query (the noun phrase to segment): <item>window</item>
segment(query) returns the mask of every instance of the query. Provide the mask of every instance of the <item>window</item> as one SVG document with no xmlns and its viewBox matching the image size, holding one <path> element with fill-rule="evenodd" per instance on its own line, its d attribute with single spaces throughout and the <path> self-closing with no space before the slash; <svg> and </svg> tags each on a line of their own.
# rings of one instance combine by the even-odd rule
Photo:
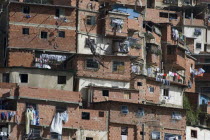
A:
<svg viewBox="0 0 210 140">
<path fill-rule="evenodd" d="M 63 113 L 61 112 L 67 111 L 67 107 L 61 106 L 56 106 L 56 112 Z"/>
<path fill-rule="evenodd" d="M 165 134 L 164 140 L 170 140 L 172 138 L 176 140 L 182 140 L 182 139 L 181 135 L 174 134 L 166 133 Z"/>
<path fill-rule="evenodd" d="M 92 59 L 86 59 L 86 68 L 89 69 L 98 69 L 99 67 L 99 66 L 98 62 Z"/>
<path fill-rule="evenodd" d="M 92 43 L 90 44 L 95 44 L 95 39 L 90 39 L 86 38 L 85 41 L 85 47 L 86 47 L 90 48 L 89 44 Z"/>
<path fill-rule="evenodd" d="M 51 135 L 51 139 L 62 140 L 62 135 L 61 135 L 57 133 L 52 132 Z"/>
<path fill-rule="evenodd" d="M 175 48 L 171 47 L 173 46 L 168 46 L 167 49 L 167 54 L 170 55 L 174 55 L 175 53 Z"/>
<path fill-rule="evenodd" d="M 30 7 L 28 6 L 24 6 L 23 9 L 23 13 L 25 14 L 29 14 L 30 12 Z"/>
<path fill-rule="evenodd" d="M 181 120 L 182 118 L 181 113 L 179 112 L 172 112 L 172 119 L 177 120 Z"/>
<path fill-rule="evenodd" d="M 167 96 L 168 98 L 169 94 L 169 89 L 163 89 L 163 96 Z"/>
<path fill-rule="evenodd" d="M 88 112 L 82 112 L 82 119 L 86 120 L 90 120 L 90 113 Z"/>
<path fill-rule="evenodd" d="M 58 34 L 59 37 L 64 38 L 65 38 L 65 31 L 59 31 Z"/>
<path fill-rule="evenodd" d="M 128 127 L 121 127 L 121 135 L 128 135 Z"/>
<path fill-rule="evenodd" d="M 151 134 L 151 136 L 152 140 L 160 140 L 160 132 L 157 131 L 153 131 Z"/>
<path fill-rule="evenodd" d="M 149 87 L 149 91 L 150 93 L 154 93 L 154 87 Z"/>
<path fill-rule="evenodd" d="M 138 108 L 137 113 L 136 111 L 136 116 L 139 117 L 141 117 L 145 115 L 144 110 L 143 108 Z"/>
<path fill-rule="evenodd" d="M 104 96 L 109 96 L 109 90 L 102 90 L 103 97 Z"/>
<path fill-rule="evenodd" d="M 41 134 L 40 136 L 41 132 L 41 129 L 37 128 L 31 128 L 31 133 L 28 139 L 30 140 L 35 139 L 41 139 Z"/>
<path fill-rule="evenodd" d="M 201 43 L 196 43 L 196 49 L 201 49 Z"/>
<path fill-rule="evenodd" d="M 55 8 L 55 17 L 59 17 L 57 18 L 61 17 L 64 17 L 65 15 L 65 9 L 61 8 L 57 8 L 56 10 Z"/>
<path fill-rule="evenodd" d="M 142 86 L 142 82 L 137 82 L 137 86 Z"/>
<path fill-rule="evenodd" d="M 113 64 L 112 71 L 115 72 L 119 72 L 123 73 L 124 71 L 124 62 L 114 61 L 113 60 Z"/>
<path fill-rule="evenodd" d="M 43 39 L 47 39 L 48 35 L 48 33 L 44 31 L 41 31 L 41 38 Z"/>
<path fill-rule="evenodd" d="M 29 35 L 29 28 L 23 28 L 22 30 L 22 34 L 27 35 Z"/>
<path fill-rule="evenodd" d="M 171 13 L 169 15 L 170 20 L 171 19 L 177 19 L 177 14 Z"/>
<path fill-rule="evenodd" d="M 121 106 L 121 113 L 124 114 L 128 114 L 129 113 L 128 108 L 127 106 Z"/>
<path fill-rule="evenodd" d="M 89 25 L 95 25 L 96 24 L 95 17 L 96 16 L 87 16 L 86 20 L 86 24 Z"/>
<path fill-rule="evenodd" d="M 159 17 L 168 18 L 168 15 L 170 14 L 161 12 L 159 13 Z"/>
<path fill-rule="evenodd" d="M 58 79 L 57 84 L 66 84 L 66 76 L 58 76 Z"/>
<path fill-rule="evenodd" d="M 124 92 L 124 99 L 131 99 L 131 93 L 129 92 Z"/>
<path fill-rule="evenodd" d="M 21 84 L 22 83 L 28 83 L 28 74 L 19 74 Z"/>
<path fill-rule="evenodd" d="M 91 137 L 86 137 L 86 140 L 93 140 L 93 138 Z"/>
<path fill-rule="evenodd" d="M 104 117 L 104 112 L 100 111 L 99 112 L 99 117 Z"/>
<path fill-rule="evenodd" d="M 205 59 L 205 63 L 210 63 L 210 59 Z"/>
<path fill-rule="evenodd" d="M 193 138 L 197 138 L 197 131 L 195 130 L 191 130 L 191 137 Z"/>
<path fill-rule="evenodd" d="M 2 75 L 3 79 L 2 77 L 2 82 L 7 83 L 9 83 L 10 79 L 10 74 L 8 73 L 3 73 Z"/>
</svg>

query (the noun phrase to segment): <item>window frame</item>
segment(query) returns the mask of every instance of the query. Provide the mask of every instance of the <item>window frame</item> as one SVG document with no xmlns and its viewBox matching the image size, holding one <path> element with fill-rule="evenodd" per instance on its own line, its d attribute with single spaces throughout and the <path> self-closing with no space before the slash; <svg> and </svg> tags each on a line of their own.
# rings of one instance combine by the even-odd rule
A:
<svg viewBox="0 0 210 140">
<path fill-rule="evenodd" d="M 94 70 L 98 70 L 99 69 L 99 65 L 97 61 L 93 61 L 95 60 L 92 58 L 89 58 L 85 59 L 85 69 L 89 70 L 87 69 L 92 70 L 90 69 Z M 92 64 L 93 62 L 96 63 L 92 65 L 94 66 L 97 62 L 97 68 L 95 67 L 88 67 L 88 65 L 87 61 L 90 61 L 88 60 L 92 60 Z"/>
<path fill-rule="evenodd" d="M 24 6 L 22 7 L 22 12 L 23 14 L 30 14 L 31 11 L 30 6 Z M 28 9 L 25 9 L 25 8 L 28 8 Z M 25 11 L 25 10 L 27 10 Z M 26 12 L 27 11 L 27 12 Z"/>
<path fill-rule="evenodd" d="M 63 38 L 65 38 L 65 31 L 58 31 L 58 37 Z"/>
<path fill-rule="evenodd" d="M 115 73 L 124 73 L 125 71 L 125 62 L 123 61 L 114 60 L 113 62 L 112 60 L 112 72 Z M 117 68 L 119 66 L 124 66 L 123 69 L 123 71 L 120 70 L 120 72 Z M 120 63 L 122 64 L 124 65 L 120 65 Z M 116 63 L 117 63 L 119 64 L 115 64 Z M 116 71 L 115 68 L 115 67 L 116 67 Z M 113 66 L 115 65 L 117 66 Z"/>
<path fill-rule="evenodd" d="M 122 105 L 121 108 L 121 114 L 128 114 L 129 112 L 128 106 L 126 105 Z M 127 113 L 122 112 L 125 110 L 126 107 L 127 109 Z M 123 109 L 123 108 L 124 108 L 125 109 Z"/>
<path fill-rule="evenodd" d="M 29 35 L 29 28 L 22 28 L 22 34 L 25 35 Z"/>
<path fill-rule="evenodd" d="M 165 97 L 169 97 L 169 93 L 169 88 L 164 88 L 163 91 L 163 96 Z M 165 93 L 167 93 L 168 95 L 165 95 Z M 166 92 L 165 92 L 165 91 L 166 91 Z"/>
<path fill-rule="evenodd" d="M 59 75 L 57 76 L 57 83 L 58 85 L 66 85 L 67 82 L 67 76 L 64 75 Z M 63 79 L 62 78 L 65 78 L 65 80 Z M 60 78 L 61 78 L 61 79 Z"/>
<path fill-rule="evenodd" d="M 30 75 L 21 73 L 19 74 L 20 82 L 21 83 L 28 83 L 29 81 L 29 76 Z M 27 82 L 24 82 L 20 79 L 23 79 L 20 77 L 25 76 L 23 75 L 27 76 Z"/>
<path fill-rule="evenodd" d="M 81 112 L 81 119 L 84 120 L 90 120 L 90 112 Z M 83 114 L 85 114 L 89 117 L 87 118 L 85 118 Z"/>
<path fill-rule="evenodd" d="M 10 81 L 10 73 L 2 73 L 2 82 L 5 83 L 9 83 Z"/>
<path fill-rule="evenodd" d="M 109 90 L 103 90 L 102 91 L 102 96 L 107 97 L 109 97 Z M 104 95 L 105 93 L 104 92 L 106 91 L 107 93 L 106 94 L 108 95 Z"/>
<path fill-rule="evenodd" d="M 44 31 L 41 31 L 40 36 L 41 39 L 48 39 L 49 35 L 48 36 L 48 32 Z M 46 38 L 44 38 L 42 37 L 42 33 L 46 33 Z M 45 35 L 44 34 L 44 36 L 45 36 Z"/>
<path fill-rule="evenodd" d="M 198 134 L 197 136 L 198 132 L 197 130 L 192 130 L 191 128 L 191 138 L 198 138 Z M 192 132 L 196 132 L 195 135 L 196 136 L 192 136 Z"/>
<path fill-rule="evenodd" d="M 128 127 L 121 127 L 121 135 L 124 135 L 128 136 Z M 123 131 L 125 128 L 125 132 Z"/>
<path fill-rule="evenodd" d="M 148 87 L 149 93 L 154 93 L 155 91 L 155 87 L 150 86 Z M 150 90 L 153 89 L 153 91 Z"/>
<path fill-rule="evenodd" d="M 96 25 L 96 16 L 87 15 L 86 18 L 86 25 Z"/>
</svg>

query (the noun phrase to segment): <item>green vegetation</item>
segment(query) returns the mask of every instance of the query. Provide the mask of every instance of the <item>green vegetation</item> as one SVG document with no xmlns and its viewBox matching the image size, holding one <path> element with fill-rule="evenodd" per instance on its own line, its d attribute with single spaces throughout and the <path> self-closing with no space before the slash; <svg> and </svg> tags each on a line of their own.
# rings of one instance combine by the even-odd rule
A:
<svg viewBox="0 0 210 140">
<path fill-rule="evenodd" d="M 187 112 L 186 113 L 187 125 L 197 125 L 199 121 L 199 113 L 201 112 L 199 108 L 198 110 L 193 110 L 192 106 L 191 106 L 189 101 L 187 97 L 185 95 L 183 98 L 183 106 L 185 110 L 186 108 Z"/>
</svg>

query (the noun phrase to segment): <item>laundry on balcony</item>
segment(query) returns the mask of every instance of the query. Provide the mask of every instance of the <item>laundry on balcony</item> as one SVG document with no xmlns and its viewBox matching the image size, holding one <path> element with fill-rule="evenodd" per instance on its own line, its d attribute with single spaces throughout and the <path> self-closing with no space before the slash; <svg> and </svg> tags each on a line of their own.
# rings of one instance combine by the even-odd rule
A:
<svg viewBox="0 0 210 140">
<path fill-rule="evenodd" d="M 178 40 L 179 38 L 179 33 L 177 29 L 172 28 L 172 36 L 174 40 Z"/>
<path fill-rule="evenodd" d="M 205 70 L 201 68 L 197 69 L 191 69 L 191 74 L 195 75 L 196 76 L 203 76 L 203 73 L 205 73 Z"/>
<path fill-rule="evenodd" d="M 122 33 L 121 32 L 122 27 L 123 29 L 123 25 L 124 23 L 122 19 L 119 19 L 113 18 L 111 21 L 112 30 L 116 32 Z"/>
<path fill-rule="evenodd" d="M 154 26 L 153 25 L 154 31 L 157 35 L 162 36 L 162 35 L 161 31 L 158 27 Z"/>
<path fill-rule="evenodd" d="M 5 120 L 10 120 L 17 114 L 14 112 L 1 112 L 1 116 L 0 116 L 2 121 L 4 120 L 7 121 Z"/>
<path fill-rule="evenodd" d="M 50 132 L 59 133 L 57 134 L 62 134 L 63 121 L 64 123 L 68 122 L 68 117 L 69 117 L 67 112 L 65 111 L 61 113 L 57 112 L 54 117 L 52 123 L 51 122 Z"/>
<path fill-rule="evenodd" d="M 129 8 L 126 7 L 121 5 L 116 4 L 112 6 L 113 10 L 111 11 L 115 12 L 119 12 L 129 14 L 128 18 L 131 19 L 138 18 L 140 15 L 138 12 L 133 9 Z M 140 2 L 138 3 L 141 3 L 141 0 L 139 0 Z"/>
<path fill-rule="evenodd" d="M 172 115 L 172 119 L 179 120 L 183 119 L 182 118 L 182 115 L 178 112 L 173 112 Z"/>
<path fill-rule="evenodd" d="M 199 28 L 195 28 L 194 33 L 195 36 L 197 36 L 201 35 L 201 29 Z"/>
</svg>

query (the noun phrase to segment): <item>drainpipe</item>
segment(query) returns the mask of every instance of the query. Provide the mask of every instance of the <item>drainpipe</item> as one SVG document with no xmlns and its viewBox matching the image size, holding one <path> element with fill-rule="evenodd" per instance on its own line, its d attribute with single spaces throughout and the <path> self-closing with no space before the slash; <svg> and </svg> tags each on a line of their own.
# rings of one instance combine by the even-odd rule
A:
<svg viewBox="0 0 210 140">
<path fill-rule="evenodd" d="M 142 124 L 142 140 L 144 140 L 144 132 L 145 134 L 144 130 L 145 124 Z"/>
</svg>

